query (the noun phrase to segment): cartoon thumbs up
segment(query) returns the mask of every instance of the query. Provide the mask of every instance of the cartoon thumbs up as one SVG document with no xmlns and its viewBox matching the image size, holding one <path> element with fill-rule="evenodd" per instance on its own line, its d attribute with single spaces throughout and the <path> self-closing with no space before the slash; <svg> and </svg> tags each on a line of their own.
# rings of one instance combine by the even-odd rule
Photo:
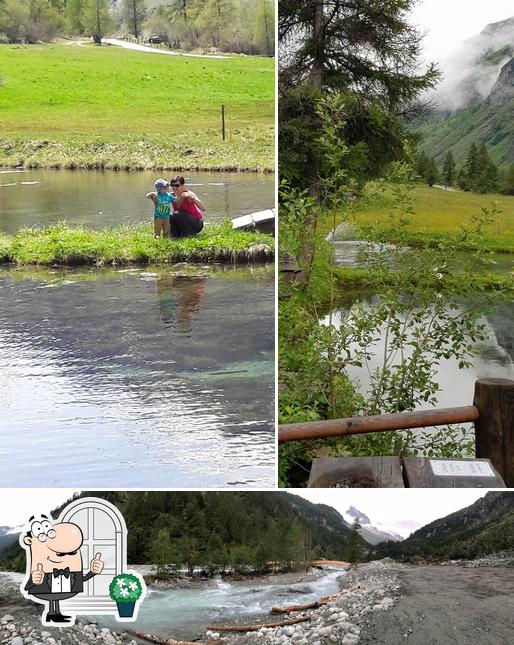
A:
<svg viewBox="0 0 514 645">
<path fill-rule="evenodd" d="M 101 559 L 101 553 L 99 552 L 97 553 L 96 553 L 94 558 L 91 562 L 90 567 L 91 572 L 96 575 L 97 574 L 101 573 L 104 567 L 104 563 Z"/>
<path fill-rule="evenodd" d="M 32 579 L 32 582 L 36 585 L 38 585 L 42 583 L 45 575 L 43 569 L 43 565 L 40 563 L 38 563 L 35 571 L 32 571 L 31 575 Z"/>
</svg>

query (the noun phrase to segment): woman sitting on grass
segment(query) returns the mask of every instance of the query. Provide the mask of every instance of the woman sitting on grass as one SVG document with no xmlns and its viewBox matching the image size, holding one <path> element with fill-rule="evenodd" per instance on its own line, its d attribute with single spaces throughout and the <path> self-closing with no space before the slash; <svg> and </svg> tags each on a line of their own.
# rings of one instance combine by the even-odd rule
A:
<svg viewBox="0 0 514 645">
<path fill-rule="evenodd" d="M 170 183 L 173 190 L 173 195 L 177 199 L 172 203 L 173 209 L 173 213 L 170 220 L 171 237 L 186 237 L 198 234 L 204 227 L 203 213 L 206 209 L 205 204 L 191 191 L 186 187 L 184 177 L 180 176 L 176 176 Z"/>
</svg>

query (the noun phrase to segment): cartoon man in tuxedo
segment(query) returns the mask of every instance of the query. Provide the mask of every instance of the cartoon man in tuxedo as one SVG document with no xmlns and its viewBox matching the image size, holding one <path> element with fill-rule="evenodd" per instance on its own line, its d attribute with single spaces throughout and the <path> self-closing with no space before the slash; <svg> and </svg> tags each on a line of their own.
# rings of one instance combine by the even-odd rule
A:
<svg viewBox="0 0 514 645">
<path fill-rule="evenodd" d="M 62 615 L 59 602 L 73 597 L 84 590 L 83 583 L 103 571 L 104 565 L 101 559 L 101 553 L 97 553 L 90 564 L 90 571 L 84 575 L 82 567 L 82 556 L 80 550 L 83 543 L 83 535 L 79 526 L 70 522 L 52 523 L 48 516 L 42 515 L 37 518 L 30 517 L 30 529 L 20 540 L 27 551 L 27 559 L 30 551 L 30 560 L 27 564 L 27 570 L 30 574 L 27 579 L 24 589 L 27 595 L 44 604 L 48 603 L 48 609 L 43 619 L 43 623 L 69 623 L 71 617 Z"/>
</svg>

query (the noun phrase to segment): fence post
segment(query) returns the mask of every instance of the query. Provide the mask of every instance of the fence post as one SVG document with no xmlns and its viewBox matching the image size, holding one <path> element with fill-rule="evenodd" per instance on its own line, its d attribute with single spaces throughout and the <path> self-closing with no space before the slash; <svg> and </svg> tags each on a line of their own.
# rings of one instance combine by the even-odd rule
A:
<svg viewBox="0 0 514 645">
<path fill-rule="evenodd" d="M 514 487 L 514 381 L 505 379 L 480 379 L 475 383 L 474 405 L 479 409 L 479 418 L 475 423 L 475 435 L 476 457 L 490 459 L 492 464 L 504 480 L 507 487 Z"/>
<path fill-rule="evenodd" d="M 221 115 L 222 133 L 222 140 L 225 141 L 225 104 L 221 105 Z"/>
</svg>

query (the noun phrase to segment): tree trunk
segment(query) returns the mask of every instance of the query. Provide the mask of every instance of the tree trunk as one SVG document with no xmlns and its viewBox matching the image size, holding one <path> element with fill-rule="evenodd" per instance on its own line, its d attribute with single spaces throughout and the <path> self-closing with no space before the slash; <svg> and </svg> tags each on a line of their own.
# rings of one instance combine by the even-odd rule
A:
<svg viewBox="0 0 514 645">
<path fill-rule="evenodd" d="M 310 74 L 310 81 L 315 90 L 321 92 L 323 80 L 324 46 L 323 24 L 324 20 L 324 0 L 315 0 L 313 30 L 312 29 L 313 52 L 313 62 Z"/>
<path fill-rule="evenodd" d="M 313 25 L 312 30 L 313 61 L 309 76 L 309 82 L 320 95 L 323 87 L 324 65 L 324 0 L 315 0 Z M 300 250 L 298 260 L 302 270 L 300 278 L 300 285 L 308 284 L 314 260 L 318 212 L 309 212 L 300 239 Z M 319 202 L 321 195 L 321 187 L 320 180 L 316 177 L 309 186 L 309 194 Z"/>
<path fill-rule="evenodd" d="M 301 616 L 299 617 L 276 623 L 272 623 L 241 626 L 208 626 L 207 629 L 214 631 L 241 632 L 257 631 L 263 628 L 273 628 L 309 621 L 311 616 Z"/>
</svg>

